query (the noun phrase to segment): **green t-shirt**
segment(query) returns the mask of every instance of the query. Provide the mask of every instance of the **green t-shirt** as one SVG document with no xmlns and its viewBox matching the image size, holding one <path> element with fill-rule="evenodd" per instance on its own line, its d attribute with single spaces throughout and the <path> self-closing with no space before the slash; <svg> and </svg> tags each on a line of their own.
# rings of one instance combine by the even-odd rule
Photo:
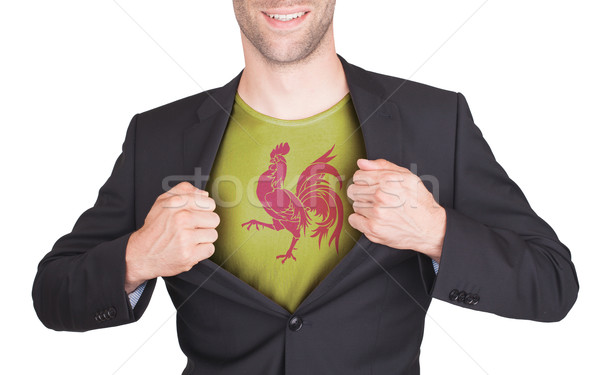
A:
<svg viewBox="0 0 600 375">
<path fill-rule="evenodd" d="M 217 228 L 219 234 L 211 260 L 292 313 L 354 245 L 361 233 L 348 224 L 347 218 L 353 211 L 346 190 L 357 167 L 356 160 L 367 156 L 357 117 L 349 94 L 329 109 L 307 118 L 296 120 L 282 120 L 256 112 L 236 94 L 231 116 L 210 174 L 207 189 L 217 205 L 216 211 L 222 220 Z"/>
</svg>

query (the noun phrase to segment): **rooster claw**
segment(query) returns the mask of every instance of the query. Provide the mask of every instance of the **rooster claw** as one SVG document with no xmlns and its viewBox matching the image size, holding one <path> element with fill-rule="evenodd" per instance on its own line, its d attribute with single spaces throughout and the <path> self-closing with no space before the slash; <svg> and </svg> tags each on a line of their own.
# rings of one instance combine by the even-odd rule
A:
<svg viewBox="0 0 600 375">
<path fill-rule="evenodd" d="M 295 261 L 296 261 L 296 257 L 292 254 L 292 250 L 293 250 L 296 248 L 288 250 L 289 251 L 284 254 L 276 256 L 276 259 L 283 258 L 282 260 L 282 264 L 284 264 L 287 259 L 291 258 Z"/>
<path fill-rule="evenodd" d="M 255 220 L 252 220 L 241 224 L 243 228 L 244 227 L 247 225 L 246 229 L 249 231 L 252 228 L 253 224 L 258 232 L 261 228 L 259 225 L 264 225 L 264 224 Z"/>
</svg>

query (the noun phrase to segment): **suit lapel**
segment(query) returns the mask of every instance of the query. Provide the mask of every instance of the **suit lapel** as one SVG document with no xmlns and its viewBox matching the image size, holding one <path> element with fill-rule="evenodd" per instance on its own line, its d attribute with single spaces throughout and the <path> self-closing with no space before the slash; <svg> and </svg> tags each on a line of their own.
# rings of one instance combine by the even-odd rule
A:
<svg viewBox="0 0 600 375">
<path fill-rule="evenodd" d="M 361 127 L 368 159 L 384 158 L 402 166 L 402 124 L 399 110 L 395 104 L 386 100 L 383 96 L 386 91 L 372 78 L 371 73 L 349 63 L 338 54 L 343 66 L 352 99 Z M 242 71 L 225 86 L 206 92 L 207 97 L 197 111 L 199 121 L 185 129 L 183 136 L 183 157 L 185 173 L 193 174 L 196 187 L 204 190 L 229 119 Z M 224 294 L 236 294 L 246 303 L 262 310 L 267 309 L 279 315 L 290 315 L 285 309 L 209 259 L 206 259 L 179 277 L 195 283 L 203 283 L 208 271 L 213 281 L 204 285 L 207 289 L 213 284 L 215 293 Z M 341 282 L 344 276 L 361 264 L 373 262 L 365 262 L 367 252 L 381 264 L 388 257 L 398 258 L 400 252 L 372 243 L 363 233 L 349 252 L 303 301 L 296 311 L 300 311 L 323 295 L 334 286 Z M 217 288 L 217 285 L 227 285 L 231 288 Z"/>
<path fill-rule="evenodd" d="M 401 155 L 402 149 L 399 141 L 402 140 L 402 124 L 399 110 L 395 104 L 383 96 L 386 91 L 371 77 L 369 72 L 349 63 L 338 55 L 343 65 L 353 104 L 358 116 L 365 144 L 368 159 L 384 158 L 397 164 L 402 165 Z"/>
<path fill-rule="evenodd" d="M 242 72 L 240 72 L 237 76 L 224 86 L 216 89 L 207 91 L 205 99 L 196 112 L 198 116 L 199 121 L 184 130 L 183 137 L 183 160 L 185 173 L 189 173 L 194 175 L 194 183 L 197 188 L 205 190 L 207 179 L 215 159 L 220 144 L 226 128 L 233 105 L 236 92 Z"/>
</svg>

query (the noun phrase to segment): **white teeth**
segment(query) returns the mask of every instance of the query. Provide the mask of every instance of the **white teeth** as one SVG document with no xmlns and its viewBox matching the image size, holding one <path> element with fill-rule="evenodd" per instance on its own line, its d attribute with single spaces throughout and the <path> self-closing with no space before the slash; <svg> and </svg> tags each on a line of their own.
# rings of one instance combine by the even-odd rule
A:
<svg viewBox="0 0 600 375">
<path fill-rule="evenodd" d="M 282 21 L 289 21 L 296 18 L 303 16 L 306 12 L 297 12 L 297 13 L 281 15 L 279 14 L 266 14 L 271 18 L 276 19 Z"/>
</svg>

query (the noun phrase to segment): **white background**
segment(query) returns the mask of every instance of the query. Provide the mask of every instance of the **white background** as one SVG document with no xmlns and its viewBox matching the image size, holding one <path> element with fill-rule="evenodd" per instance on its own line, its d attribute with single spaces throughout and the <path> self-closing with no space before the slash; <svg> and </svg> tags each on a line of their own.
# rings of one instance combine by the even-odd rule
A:
<svg viewBox="0 0 600 375">
<path fill-rule="evenodd" d="M 186 363 L 176 339 L 174 310 L 161 279 L 143 318 L 135 324 L 83 333 L 57 332 L 46 329 L 36 317 L 31 301 L 31 287 L 39 260 L 60 236 L 70 231 L 77 217 L 95 202 L 98 190 L 110 174 L 132 115 L 227 82 L 243 68 L 240 38 L 230 1 L 160 1 L 122 0 L 118 2 L 132 18 L 113 1 L 46 1 L 2 2 L 0 9 L 0 104 L 2 183 L 2 269 L 0 275 L 3 295 L 0 319 L 3 348 L 0 373 L 105 374 L 180 374 Z M 551 324 L 502 318 L 492 314 L 476 312 L 434 300 L 429 311 L 421 356 L 422 374 L 597 374 L 598 344 L 598 211 L 598 150 L 599 102 L 598 9 L 596 1 L 489 1 L 465 23 L 483 1 L 344 1 L 338 2 L 335 23 L 337 51 L 350 62 L 372 70 L 464 93 L 476 120 L 497 159 L 524 192 L 535 211 L 549 223 L 572 252 L 581 287 L 578 301 L 564 321 Z"/>
</svg>

